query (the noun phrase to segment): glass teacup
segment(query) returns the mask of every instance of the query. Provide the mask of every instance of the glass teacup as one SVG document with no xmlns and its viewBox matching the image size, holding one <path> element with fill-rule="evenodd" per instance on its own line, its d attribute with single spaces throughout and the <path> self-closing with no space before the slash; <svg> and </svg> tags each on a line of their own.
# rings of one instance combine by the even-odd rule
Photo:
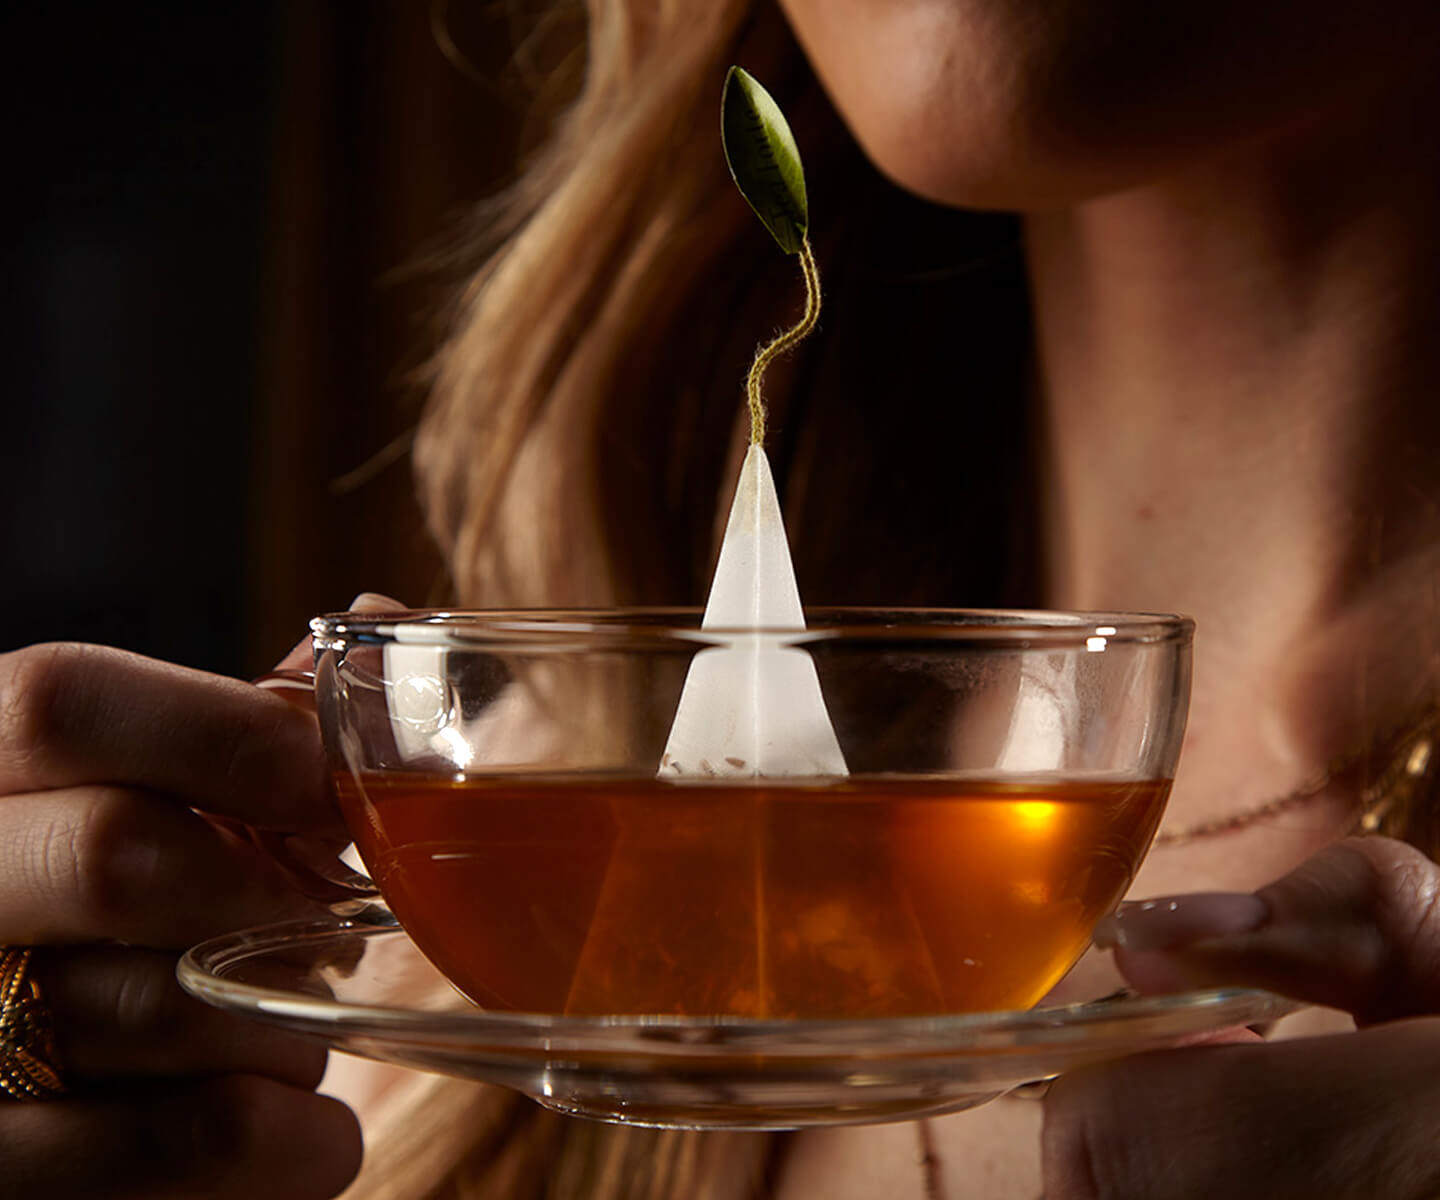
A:
<svg viewBox="0 0 1440 1200">
<path fill-rule="evenodd" d="M 374 883 L 417 947 L 472 1001 L 491 1010 L 579 1015 L 660 1014 L 724 1018 L 885 1018 L 1031 1007 L 1086 949 L 1092 927 L 1126 890 L 1160 820 L 1178 755 L 1188 698 L 1191 622 L 1167 615 L 852 610 L 811 610 L 806 631 L 700 630 L 698 612 L 645 610 L 339 614 L 315 619 L 316 704 L 345 820 Z M 698 652 L 763 644 L 801 651 L 813 662 L 848 775 L 765 778 L 666 774 L 661 763 L 688 668 Z"/>
</svg>

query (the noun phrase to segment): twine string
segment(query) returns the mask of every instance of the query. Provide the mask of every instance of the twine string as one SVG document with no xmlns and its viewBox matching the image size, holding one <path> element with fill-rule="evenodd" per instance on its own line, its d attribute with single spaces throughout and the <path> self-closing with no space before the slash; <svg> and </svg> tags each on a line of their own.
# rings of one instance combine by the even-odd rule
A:
<svg viewBox="0 0 1440 1200">
<path fill-rule="evenodd" d="M 763 376 L 771 363 L 796 345 L 817 326 L 820 309 L 820 287 L 818 270 L 808 236 L 803 236 L 799 256 L 805 287 L 805 308 L 798 322 L 778 334 L 769 342 L 758 349 L 749 371 L 746 382 L 747 399 L 751 425 L 750 440 L 752 445 L 763 445 L 766 429 L 766 413 L 762 389 Z"/>
</svg>

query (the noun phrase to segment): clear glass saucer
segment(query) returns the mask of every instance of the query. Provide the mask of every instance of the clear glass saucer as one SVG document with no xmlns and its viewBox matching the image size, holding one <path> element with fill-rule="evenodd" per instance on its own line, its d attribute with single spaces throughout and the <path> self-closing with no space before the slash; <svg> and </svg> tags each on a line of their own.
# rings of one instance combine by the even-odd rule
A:
<svg viewBox="0 0 1440 1200">
<path fill-rule="evenodd" d="M 1293 1002 L 1254 990 L 1217 990 L 1148 998 L 1126 997 L 1064 1007 L 895 1019 L 805 1021 L 695 1018 L 655 1015 L 583 1017 L 486 1011 L 459 995 L 398 928 L 332 919 L 266 927 L 209 939 L 182 957 L 177 974 L 185 990 L 223 1009 L 320 1039 L 337 1050 L 391 1063 L 495 1083 L 518 1090 L 551 1109 L 602 1120 L 663 1127 L 773 1129 L 910 1119 L 973 1107 L 1014 1088 L 1089 1063 L 1163 1046 L 1207 1032 L 1271 1021 L 1297 1008 Z"/>
</svg>

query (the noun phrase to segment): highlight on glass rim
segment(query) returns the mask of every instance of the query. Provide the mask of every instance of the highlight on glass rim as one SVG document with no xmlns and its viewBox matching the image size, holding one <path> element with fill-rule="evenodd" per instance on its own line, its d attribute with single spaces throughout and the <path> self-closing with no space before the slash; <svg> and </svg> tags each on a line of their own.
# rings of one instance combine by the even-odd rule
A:
<svg viewBox="0 0 1440 1200">
<path fill-rule="evenodd" d="M 262 6 L 253 12 L 35 11 L 26 45 L 64 47 L 64 88 L 43 53 L 16 57 L 21 170 L 12 233 L 10 580 L 0 653 L 0 1175 L 19 1195 L 373 1200 L 958 1200 L 1430 1195 L 1440 1191 L 1435 1125 L 1440 696 L 1435 584 L 1440 561 L 1440 360 L 1424 330 L 1436 297 L 1440 8 L 1413 0 L 1168 7 L 956 3 L 439 4 Z"/>
</svg>

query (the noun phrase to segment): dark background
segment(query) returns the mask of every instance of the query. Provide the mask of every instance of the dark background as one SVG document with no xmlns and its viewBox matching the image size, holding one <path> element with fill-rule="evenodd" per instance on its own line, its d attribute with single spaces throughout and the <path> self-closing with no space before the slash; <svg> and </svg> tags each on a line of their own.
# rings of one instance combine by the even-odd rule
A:
<svg viewBox="0 0 1440 1200">
<path fill-rule="evenodd" d="M 34 5 L 7 21 L 8 181 L 0 351 L 5 368 L 0 486 L 0 651 L 49 638 L 100 641 L 228 674 L 256 674 L 299 638 L 311 613 L 344 606 L 359 589 L 383 590 L 420 604 L 443 590 L 443 578 L 415 507 L 404 449 L 423 391 L 416 374 L 434 345 L 451 276 L 436 267 L 476 201 L 502 184 L 514 164 L 514 101 L 492 85 L 513 53 L 513 34 L 486 4 L 439 8 L 422 0 L 283 0 L 222 6 L 188 3 Z"/>
</svg>

